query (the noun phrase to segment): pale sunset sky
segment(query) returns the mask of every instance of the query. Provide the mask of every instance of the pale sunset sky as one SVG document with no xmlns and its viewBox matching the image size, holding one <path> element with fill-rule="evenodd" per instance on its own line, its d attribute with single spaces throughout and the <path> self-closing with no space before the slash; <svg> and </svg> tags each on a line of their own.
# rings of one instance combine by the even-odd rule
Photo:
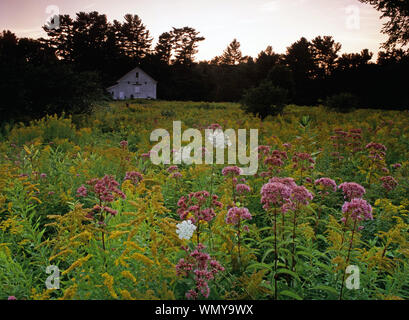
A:
<svg viewBox="0 0 409 320">
<path fill-rule="evenodd" d="M 387 37 L 379 32 L 384 21 L 379 19 L 380 13 L 368 5 L 361 4 L 358 0 L 166 0 L 6 0 L 0 0 L 0 30 L 9 29 L 18 36 L 35 38 L 47 36 L 41 27 L 49 16 L 46 12 L 46 8 L 51 5 L 57 6 L 61 14 L 68 14 L 73 18 L 78 11 L 97 11 L 101 14 L 106 14 L 109 21 L 117 20 L 122 21 L 125 13 L 138 14 L 154 38 L 153 47 L 160 33 L 170 30 L 174 27 L 182 27 L 187 26 L 195 28 L 206 40 L 200 43 L 199 52 L 196 56 L 198 60 L 209 60 L 221 54 L 234 37 L 240 42 L 243 54 L 255 57 L 270 44 L 276 53 L 284 53 L 288 46 L 303 36 L 310 40 L 319 35 L 331 35 L 342 44 L 342 52 L 359 52 L 366 47 L 374 53 L 375 59 L 380 45 Z"/>
</svg>

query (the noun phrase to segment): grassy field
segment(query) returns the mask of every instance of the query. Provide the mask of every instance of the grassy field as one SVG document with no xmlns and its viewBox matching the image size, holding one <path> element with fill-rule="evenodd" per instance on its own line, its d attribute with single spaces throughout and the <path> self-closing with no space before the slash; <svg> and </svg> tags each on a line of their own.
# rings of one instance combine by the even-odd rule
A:
<svg viewBox="0 0 409 320">
<path fill-rule="evenodd" d="M 67 117 L 52 116 L 24 125 L 5 126 L 0 146 L 0 299 L 355 299 L 409 299 L 409 112 L 361 110 L 346 114 L 331 113 L 321 107 L 287 106 L 283 115 L 262 121 L 241 111 L 239 105 L 230 103 L 147 101 L 128 101 L 99 107 L 90 115 Z M 259 129 L 259 172 L 253 176 L 238 176 L 234 165 L 154 165 L 146 155 L 156 142 L 149 141 L 152 130 L 163 128 L 171 133 L 174 120 L 182 120 L 182 129 L 195 128 L 203 131 L 211 125 L 218 124 L 224 129 Z"/>
</svg>

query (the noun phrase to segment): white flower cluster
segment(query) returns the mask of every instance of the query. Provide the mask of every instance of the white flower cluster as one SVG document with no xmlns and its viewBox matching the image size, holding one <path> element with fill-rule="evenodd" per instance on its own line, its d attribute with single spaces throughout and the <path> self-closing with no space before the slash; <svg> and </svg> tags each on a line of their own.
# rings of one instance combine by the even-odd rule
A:
<svg viewBox="0 0 409 320">
<path fill-rule="evenodd" d="M 231 146 L 232 144 L 228 136 L 224 134 L 224 132 L 220 129 L 218 129 L 214 131 L 214 132 L 207 135 L 207 138 L 212 144 L 214 146 L 217 148 L 223 149 L 224 148 L 227 146 Z"/>
<path fill-rule="evenodd" d="M 190 221 L 192 220 L 186 220 L 182 222 L 178 224 L 177 223 L 177 228 L 176 232 L 178 235 L 180 239 L 184 239 L 188 240 L 193 236 L 193 232 L 196 230 L 196 226 Z"/>
</svg>

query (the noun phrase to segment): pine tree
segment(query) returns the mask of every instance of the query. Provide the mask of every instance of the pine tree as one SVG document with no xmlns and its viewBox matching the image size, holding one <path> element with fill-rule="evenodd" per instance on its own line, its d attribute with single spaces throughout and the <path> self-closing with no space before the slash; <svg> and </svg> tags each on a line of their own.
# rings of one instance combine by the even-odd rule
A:
<svg viewBox="0 0 409 320">
<path fill-rule="evenodd" d="M 142 22 L 138 15 L 126 14 L 124 18 L 125 22 L 121 26 L 121 31 L 119 35 L 119 40 L 122 51 L 128 56 L 134 59 L 139 62 L 150 53 L 152 39 L 149 32 L 146 27 Z"/>
<path fill-rule="evenodd" d="M 237 39 L 234 39 L 225 50 L 222 55 L 220 60 L 222 64 L 231 65 L 237 65 L 244 61 L 240 47 L 240 42 L 237 41 Z"/>
<path fill-rule="evenodd" d="M 197 32 L 194 28 L 188 27 L 182 28 L 174 28 L 171 32 L 173 38 L 173 42 L 175 54 L 174 64 L 191 65 L 194 61 L 194 56 L 197 52 L 198 42 L 205 40 L 204 37 L 199 36 L 200 32 Z"/>
<path fill-rule="evenodd" d="M 389 50 L 395 48 L 399 45 L 403 47 L 409 44 L 409 2 L 406 0 L 359 0 L 360 2 L 369 4 L 375 7 L 377 10 L 382 12 L 381 18 L 389 18 L 389 21 L 384 24 L 382 31 L 382 33 L 389 35 L 389 38 L 383 45 L 384 48 Z"/>
<path fill-rule="evenodd" d="M 168 32 L 163 32 L 159 37 L 158 42 L 155 48 L 155 54 L 159 59 L 159 60 L 169 65 L 170 61 L 172 54 L 172 49 L 174 45 L 174 40 L 172 34 Z"/>
</svg>

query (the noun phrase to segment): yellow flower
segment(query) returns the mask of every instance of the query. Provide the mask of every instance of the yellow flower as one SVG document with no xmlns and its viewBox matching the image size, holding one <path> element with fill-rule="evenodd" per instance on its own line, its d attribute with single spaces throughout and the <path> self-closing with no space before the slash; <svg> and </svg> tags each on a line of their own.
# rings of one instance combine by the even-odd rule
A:
<svg viewBox="0 0 409 320">
<path fill-rule="evenodd" d="M 113 287 L 114 282 L 114 278 L 110 275 L 107 273 L 105 273 L 101 275 L 105 280 L 104 279 L 104 284 L 108 289 L 109 292 L 114 299 L 117 299 L 118 297 Z"/>
</svg>

